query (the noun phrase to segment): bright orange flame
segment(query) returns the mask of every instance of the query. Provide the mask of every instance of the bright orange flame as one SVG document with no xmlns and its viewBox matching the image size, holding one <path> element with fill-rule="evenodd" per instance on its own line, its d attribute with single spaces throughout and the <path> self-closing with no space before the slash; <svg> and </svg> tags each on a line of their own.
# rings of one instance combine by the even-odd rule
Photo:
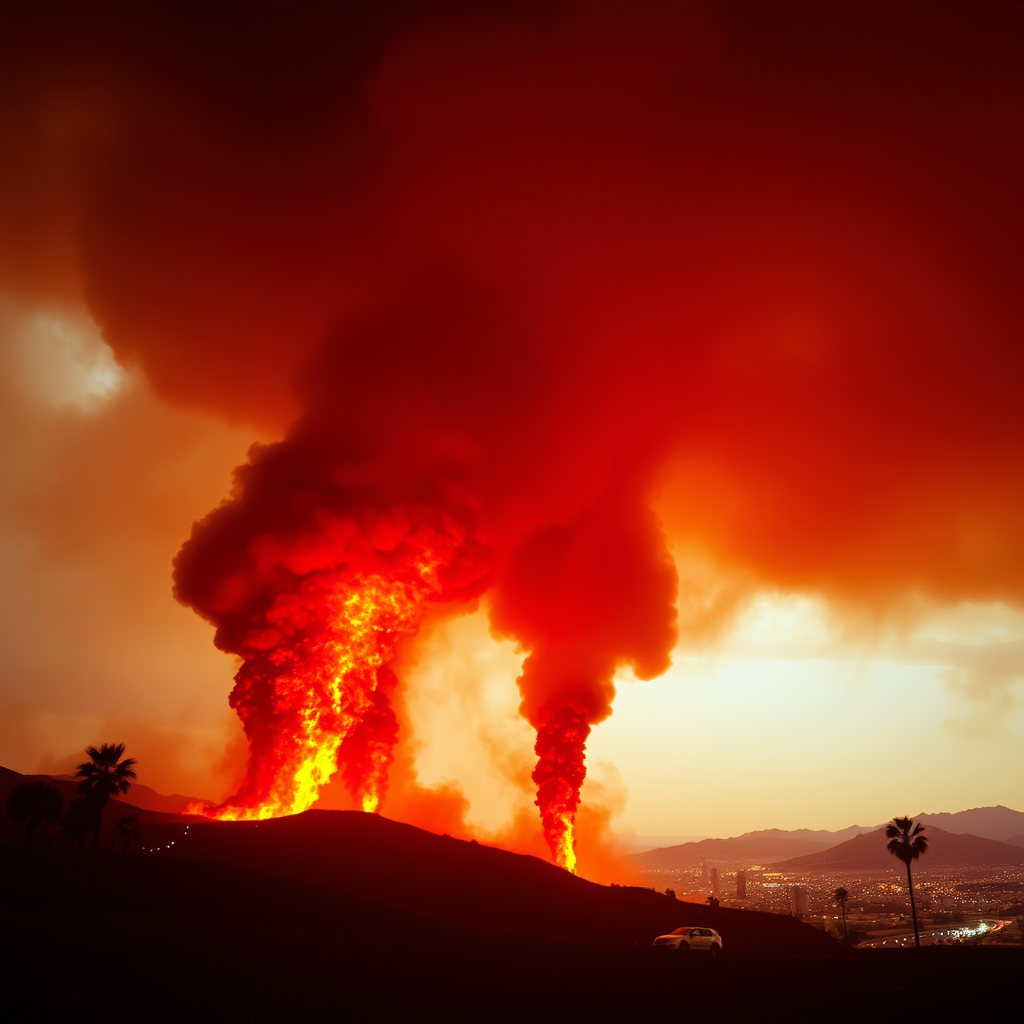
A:
<svg viewBox="0 0 1024 1024">
<path fill-rule="evenodd" d="M 537 805 L 540 811 L 544 833 L 554 862 L 572 872 L 576 872 L 576 858 L 574 828 L 576 813 L 580 803 L 580 790 L 585 778 L 585 748 L 590 729 L 584 708 L 564 704 L 551 712 L 538 724 L 535 750 L 539 758 L 531 777 L 537 786 Z"/>
<path fill-rule="evenodd" d="M 557 835 L 554 853 L 555 862 L 575 875 L 577 861 L 575 848 L 574 829 L 574 821 L 572 815 L 564 814 L 559 817 L 558 826 L 559 830 Z"/>
<path fill-rule="evenodd" d="M 223 820 L 258 820 L 307 811 L 339 766 L 339 752 L 346 762 L 346 780 L 363 811 L 378 812 L 386 782 L 392 736 L 372 736 L 372 711 L 382 703 L 374 698 L 381 681 L 380 671 L 391 661 L 398 640 L 417 631 L 424 601 L 438 589 L 434 564 L 422 563 L 413 578 L 404 581 L 368 574 L 353 580 L 339 574 L 321 577 L 298 593 L 281 596 L 266 614 L 273 645 L 254 656 L 253 685 L 273 686 L 272 711 L 283 726 L 277 729 L 270 752 L 261 751 L 261 763 L 250 762 L 250 783 L 255 778 L 257 797 L 248 797 L 245 790 L 220 807 L 191 807 L 189 812 Z M 364 732 L 360 743 L 341 747 L 354 730 Z M 239 700 L 239 713 L 246 722 L 246 706 Z"/>
</svg>

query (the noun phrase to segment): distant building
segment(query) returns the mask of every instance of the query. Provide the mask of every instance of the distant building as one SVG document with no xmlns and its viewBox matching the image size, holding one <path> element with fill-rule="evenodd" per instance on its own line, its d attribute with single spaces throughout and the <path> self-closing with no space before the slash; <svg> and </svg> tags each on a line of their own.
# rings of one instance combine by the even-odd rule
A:
<svg viewBox="0 0 1024 1024">
<path fill-rule="evenodd" d="M 746 882 L 746 876 L 744 872 L 740 871 L 736 875 L 736 894 L 738 899 L 746 899 L 746 893 L 747 889 Z"/>
<path fill-rule="evenodd" d="M 808 896 L 806 891 L 801 885 L 794 885 L 790 887 L 790 897 L 791 913 L 795 916 L 799 917 L 806 916 L 808 912 Z"/>
<path fill-rule="evenodd" d="M 706 861 L 701 861 L 701 868 L 702 876 L 701 874 L 702 884 L 706 885 L 708 881 L 708 870 Z"/>
<path fill-rule="evenodd" d="M 710 887 L 713 894 L 717 895 L 719 891 L 719 880 L 718 869 L 713 866 L 710 870 Z"/>
</svg>

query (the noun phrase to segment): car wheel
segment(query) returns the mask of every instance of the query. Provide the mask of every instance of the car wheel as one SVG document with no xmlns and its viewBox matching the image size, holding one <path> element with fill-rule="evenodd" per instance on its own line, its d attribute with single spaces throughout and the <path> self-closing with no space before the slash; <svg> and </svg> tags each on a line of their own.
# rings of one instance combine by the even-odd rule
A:
<svg viewBox="0 0 1024 1024">
<path fill-rule="evenodd" d="M 683 942 L 679 945 L 678 949 L 681 954 L 685 954 L 689 952 L 690 948 L 689 943 Z"/>
<path fill-rule="evenodd" d="M 716 944 L 712 944 L 709 948 L 709 953 L 712 955 L 718 955 L 721 951 L 721 947 Z"/>
</svg>

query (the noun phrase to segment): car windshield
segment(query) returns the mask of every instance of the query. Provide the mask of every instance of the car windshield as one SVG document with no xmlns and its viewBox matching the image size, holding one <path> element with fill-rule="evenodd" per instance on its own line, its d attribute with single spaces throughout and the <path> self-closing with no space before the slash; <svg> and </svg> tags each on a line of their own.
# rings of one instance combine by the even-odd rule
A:
<svg viewBox="0 0 1024 1024">
<path fill-rule="evenodd" d="M 684 935 L 690 933 L 690 928 L 686 927 L 682 927 L 674 930 L 671 934 L 676 935 Z"/>
</svg>

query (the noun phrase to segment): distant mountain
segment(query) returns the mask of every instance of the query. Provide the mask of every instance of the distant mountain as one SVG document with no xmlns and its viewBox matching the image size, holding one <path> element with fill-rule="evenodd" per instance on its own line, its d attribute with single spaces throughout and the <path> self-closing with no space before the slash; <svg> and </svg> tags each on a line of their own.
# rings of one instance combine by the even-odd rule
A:
<svg viewBox="0 0 1024 1024">
<path fill-rule="evenodd" d="M 141 809 L 170 814 L 180 814 L 188 804 L 196 802 L 197 798 L 185 796 L 178 794 L 164 795 L 144 785 L 136 783 L 131 788 L 128 794 L 117 799 Z"/>
<path fill-rule="evenodd" d="M 113 798 L 130 804 L 136 808 L 170 814 L 180 814 L 188 804 L 195 802 L 201 798 L 185 796 L 179 794 L 165 795 L 137 782 L 132 784 L 128 795 Z M 49 779 L 55 783 L 71 783 L 77 787 L 78 779 L 72 775 L 61 775 L 53 776 L 37 775 L 24 777 L 34 781 L 38 779 Z"/>
<path fill-rule="evenodd" d="M 614 840 L 616 849 L 621 853 L 626 855 L 642 853 L 647 851 L 697 842 L 710 838 L 706 835 L 669 835 L 657 836 L 617 835 Z"/>
<path fill-rule="evenodd" d="M 1024 849 L 991 839 L 967 834 L 951 833 L 932 825 L 926 825 L 926 834 L 929 841 L 928 851 L 918 863 L 925 868 L 964 866 L 990 866 L 1002 864 L 1024 864 Z M 856 837 L 828 850 L 779 862 L 774 865 L 777 870 L 798 871 L 869 870 L 882 870 L 901 865 L 887 850 L 884 828 Z"/>
<path fill-rule="evenodd" d="M 640 871 L 671 870 L 696 866 L 704 862 L 752 865 L 769 863 L 794 856 L 809 855 L 826 850 L 863 831 L 868 831 L 871 827 L 854 826 L 838 832 L 807 830 L 764 830 L 726 839 L 709 839 L 648 851 L 630 856 L 628 861 Z"/>
<path fill-rule="evenodd" d="M 951 833 L 966 834 L 1007 842 L 1013 837 L 1024 833 L 1024 812 L 1016 811 L 1001 805 L 991 807 L 976 808 L 954 813 L 918 814 L 914 820 L 929 826 L 934 826 Z"/>
<path fill-rule="evenodd" d="M 699 865 L 703 862 L 735 865 L 774 864 L 782 860 L 811 856 L 836 847 L 858 836 L 884 828 L 884 824 L 869 826 L 853 826 L 833 832 L 821 830 L 761 830 L 726 839 L 714 839 L 669 845 L 636 853 L 628 857 L 629 862 L 640 871 L 658 871 L 682 869 Z M 964 834 L 1024 847 L 1024 813 L 1000 805 L 949 813 L 916 815 L 915 820 L 950 834 Z"/>
</svg>

